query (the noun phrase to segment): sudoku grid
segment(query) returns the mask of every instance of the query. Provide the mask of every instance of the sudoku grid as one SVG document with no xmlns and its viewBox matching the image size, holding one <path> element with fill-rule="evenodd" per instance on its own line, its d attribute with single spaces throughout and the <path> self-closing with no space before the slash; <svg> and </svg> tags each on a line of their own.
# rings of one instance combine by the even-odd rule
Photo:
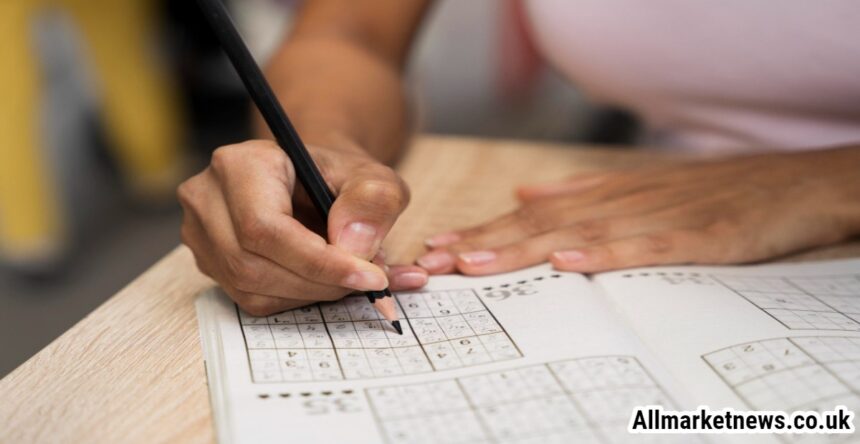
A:
<svg viewBox="0 0 860 444">
<path fill-rule="evenodd" d="M 508 334 L 472 289 L 395 294 L 398 312 L 404 332 L 402 336 L 392 330 L 363 295 L 354 295 L 332 303 L 323 303 L 264 317 L 255 317 L 237 309 L 247 351 L 253 381 L 257 383 L 315 381 L 382 377 L 435 371 L 519 358 L 522 354 Z"/>
<path fill-rule="evenodd" d="M 860 275 L 849 275 L 799 278 L 795 277 L 747 277 L 714 275 L 713 278 L 729 289 L 740 295 L 790 329 L 837 330 L 860 331 Z"/>
<path fill-rule="evenodd" d="M 704 355 L 703 358 L 724 381 L 752 408 L 760 410 L 779 410 L 789 412 L 799 410 L 827 411 L 838 405 L 844 405 L 854 412 L 860 407 L 860 338 L 844 337 L 795 337 L 772 339 L 737 345 Z"/>
<path fill-rule="evenodd" d="M 634 407 L 655 404 L 670 408 L 674 403 L 635 358 L 624 356 L 601 356 L 555 362 L 432 382 L 365 389 L 383 436 L 390 443 L 533 443 L 612 442 L 629 440 L 627 425 Z M 636 442 L 699 442 L 691 436 L 639 435 Z"/>
</svg>

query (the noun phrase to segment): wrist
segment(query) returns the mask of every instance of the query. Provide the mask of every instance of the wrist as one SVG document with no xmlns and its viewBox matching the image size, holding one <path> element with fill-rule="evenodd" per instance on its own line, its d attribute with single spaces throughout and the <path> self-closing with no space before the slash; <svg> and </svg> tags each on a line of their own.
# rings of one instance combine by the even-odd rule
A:
<svg viewBox="0 0 860 444">
<path fill-rule="evenodd" d="M 356 155 L 372 157 L 355 138 L 348 136 L 345 131 L 335 129 L 330 125 L 320 124 L 312 126 L 305 124 L 300 128 L 296 128 L 300 136 L 309 151 L 314 152 L 322 151 L 341 154 Z M 267 139 L 272 140 L 273 136 L 260 118 L 255 129 L 256 137 L 260 139 Z"/>
<path fill-rule="evenodd" d="M 309 131 L 302 133 L 303 140 L 310 146 L 315 147 L 312 149 L 342 154 L 354 155 L 371 156 L 366 149 L 353 137 L 348 136 L 345 132 L 338 130 L 326 129 L 317 131 Z"/>
<path fill-rule="evenodd" d="M 313 150 L 321 150 L 335 154 L 366 158 L 366 160 L 390 166 L 397 160 L 400 150 L 391 150 L 369 141 L 353 136 L 351 132 L 332 128 L 338 128 L 327 125 L 315 131 L 310 129 L 301 132 L 302 138 L 309 147 L 314 146 Z"/>
</svg>

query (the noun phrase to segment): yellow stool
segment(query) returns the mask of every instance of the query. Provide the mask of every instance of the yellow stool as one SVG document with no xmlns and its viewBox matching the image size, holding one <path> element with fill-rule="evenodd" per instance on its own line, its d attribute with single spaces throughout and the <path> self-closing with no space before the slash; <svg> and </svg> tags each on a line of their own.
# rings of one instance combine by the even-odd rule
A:
<svg viewBox="0 0 860 444">
<path fill-rule="evenodd" d="M 83 40 L 87 61 L 91 62 L 99 89 L 100 105 L 110 147 L 129 188 L 140 197 L 155 197 L 170 193 L 180 177 L 180 125 L 178 113 L 168 80 L 158 68 L 157 56 L 151 36 L 155 19 L 152 0 L 0 0 L 0 260 L 25 263 L 49 260 L 63 250 L 67 234 L 67 219 L 63 213 L 55 177 L 44 154 L 39 108 L 42 88 L 33 35 L 33 22 L 47 8 L 54 8 L 68 15 Z"/>
</svg>

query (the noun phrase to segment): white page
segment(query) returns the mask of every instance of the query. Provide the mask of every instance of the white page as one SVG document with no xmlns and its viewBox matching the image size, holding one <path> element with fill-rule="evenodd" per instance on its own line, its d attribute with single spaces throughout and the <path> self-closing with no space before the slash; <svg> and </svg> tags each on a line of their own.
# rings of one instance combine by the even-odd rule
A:
<svg viewBox="0 0 860 444">
<path fill-rule="evenodd" d="M 241 326 L 235 305 L 219 290 L 208 291 L 197 302 L 218 438 L 223 442 L 573 442 L 603 442 L 629 438 L 625 430 L 633 406 L 659 403 L 669 408 L 692 407 L 665 372 L 624 325 L 588 280 L 579 274 L 553 272 L 548 265 L 483 279 L 458 276 L 434 277 L 422 292 L 396 295 L 405 312 L 403 337 L 377 329 L 349 332 L 379 322 L 363 296 L 349 297 L 346 302 L 260 319 L 245 317 Z M 691 436 L 637 436 L 637 442 L 691 442 Z M 339 321 L 370 315 L 371 321 Z M 413 372 L 417 373 L 385 376 L 385 372 Z M 445 326 L 443 334 L 434 333 L 434 327 Z M 307 361 L 297 359 L 305 354 L 314 357 Z"/>
<path fill-rule="evenodd" d="M 638 269 L 598 275 L 595 280 L 635 332 L 697 402 L 715 409 L 730 407 L 745 410 L 831 410 L 839 403 L 858 412 L 860 398 L 857 394 L 860 387 L 860 259 L 828 262 L 734 267 L 673 267 Z M 813 442 L 823 441 L 825 436 L 806 436 Z M 761 442 L 765 436 L 748 437 Z"/>
</svg>

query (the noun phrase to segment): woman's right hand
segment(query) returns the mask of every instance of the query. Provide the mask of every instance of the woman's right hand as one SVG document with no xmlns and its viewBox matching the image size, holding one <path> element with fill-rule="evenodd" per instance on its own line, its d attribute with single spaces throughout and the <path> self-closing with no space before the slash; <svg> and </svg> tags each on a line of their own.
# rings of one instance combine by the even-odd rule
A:
<svg viewBox="0 0 860 444">
<path fill-rule="evenodd" d="M 205 170 L 184 182 L 179 188 L 178 195 L 183 209 L 182 240 L 192 251 L 199 269 L 217 281 L 241 308 L 254 315 L 265 315 L 324 300 L 335 300 L 353 291 L 380 290 L 388 286 L 393 290 L 419 288 L 427 282 L 427 272 L 416 266 L 383 266 L 379 260 L 381 242 L 408 203 L 409 195 L 406 185 L 393 171 L 353 145 L 339 149 L 308 147 L 330 187 L 338 196 L 329 214 L 326 238 L 308 228 L 314 224 L 314 215 L 306 196 L 295 197 L 296 179 L 292 164 L 284 152 L 272 141 L 255 140 L 219 148 L 213 153 L 210 165 Z M 295 214 L 309 214 L 300 223 Z"/>
</svg>

